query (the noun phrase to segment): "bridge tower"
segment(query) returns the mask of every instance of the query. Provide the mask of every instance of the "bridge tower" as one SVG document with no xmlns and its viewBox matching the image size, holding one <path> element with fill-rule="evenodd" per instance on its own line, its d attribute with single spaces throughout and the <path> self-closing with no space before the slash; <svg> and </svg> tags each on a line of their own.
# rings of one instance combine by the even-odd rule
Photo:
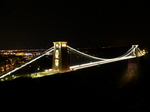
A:
<svg viewBox="0 0 150 112">
<path fill-rule="evenodd" d="M 132 45 L 132 48 L 136 48 L 135 49 L 132 54 L 134 56 L 138 57 L 139 55 L 138 49 L 138 45 Z"/>
<path fill-rule="evenodd" d="M 70 66 L 69 62 L 70 64 L 69 59 L 70 61 L 69 56 L 67 52 L 67 42 L 53 42 L 54 46 L 53 57 L 52 67 L 53 71 L 58 71 L 60 73 L 66 72 L 70 71 L 69 64 Z"/>
</svg>

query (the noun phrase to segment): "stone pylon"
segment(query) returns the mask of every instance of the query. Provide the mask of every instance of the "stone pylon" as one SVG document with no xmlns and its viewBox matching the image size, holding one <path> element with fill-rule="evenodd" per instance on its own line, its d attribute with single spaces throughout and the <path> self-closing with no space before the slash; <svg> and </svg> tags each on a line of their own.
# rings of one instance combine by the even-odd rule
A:
<svg viewBox="0 0 150 112">
<path fill-rule="evenodd" d="M 59 71 L 57 72 L 62 73 L 70 71 L 70 59 L 69 55 L 67 51 L 67 42 L 53 42 L 54 44 L 53 58 L 52 67 L 53 71 Z"/>
</svg>

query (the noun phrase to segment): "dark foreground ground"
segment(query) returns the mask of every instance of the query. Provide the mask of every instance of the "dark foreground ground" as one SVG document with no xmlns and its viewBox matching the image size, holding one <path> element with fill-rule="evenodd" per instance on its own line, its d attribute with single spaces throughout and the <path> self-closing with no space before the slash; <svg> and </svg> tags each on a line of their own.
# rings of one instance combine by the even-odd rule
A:
<svg viewBox="0 0 150 112">
<path fill-rule="evenodd" d="M 20 78 L 10 81 L 0 82 L 0 104 L 1 109 L 7 110 L 18 111 L 16 110 L 23 111 L 65 111 L 86 111 L 99 112 L 97 111 L 106 112 L 125 112 L 129 111 L 134 112 L 146 112 L 150 111 L 148 107 L 150 106 L 150 97 L 149 99 L 150 91 L 149 93 L 150 85 L 150 78 L 149 73 L 150 75 L 149 66 L 149 56 L 147 56 L 140 58 L 140 66 L 138 72 L 133 75 L 126 74 L 127 70 L 128 61 L 122 61 L 108 64 L 97 67 L 93 67 L 63 74 L 59 74 L 36 79 L 24 78 Z"/>
</svg>

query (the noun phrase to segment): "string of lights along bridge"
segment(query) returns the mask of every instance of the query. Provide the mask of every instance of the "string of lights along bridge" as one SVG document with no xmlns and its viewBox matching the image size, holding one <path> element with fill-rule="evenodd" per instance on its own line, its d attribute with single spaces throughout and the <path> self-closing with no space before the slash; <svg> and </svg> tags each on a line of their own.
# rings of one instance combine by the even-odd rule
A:
<svg viewBox="0 0 150 112">
<path fill-rule="evenodd" d="M 138 47 L 138 45 L 132 45 L 130 49 L 122 55 L 118 57 L 109 59 L 92 56 L 77 50 L 67 45 L 67 42 L 63 42 L 57 41 L 59 42 L 53 42 L 54 44 L 54 46 L 50 48 L 45 51 L 40 55 L 19 66 L 13 68 L 1 73 L 0 75 L 0 79 L 3 79 L 8 77 L 15 77 L 15 72 L 30 64 L 46 55 L 50 53 L 54 54 L 53 55 L 52 62 L 52 69 L 46 70 L 44 72 L 36 73 L 31 74 L 30 77 L 34 78 L 39 77 L 43 77 L 43 76 L 55 74 L 68 72 L 77 70 L 82 69 L 89 67 L 100 65 L 113 62 L 129 59 L 133 58 L 140 57 L 146 54 L 146 53 L 141 51 Z M 86 63 L 81 64 L 72 66 L 70 66 L 69 60 L 70 60 L 68 56 L 68 51 L 71 52 L 81 55 L 84 57 L 88 57 L 88 58 L 97 60 L 97 61 Z"/>
</svg>

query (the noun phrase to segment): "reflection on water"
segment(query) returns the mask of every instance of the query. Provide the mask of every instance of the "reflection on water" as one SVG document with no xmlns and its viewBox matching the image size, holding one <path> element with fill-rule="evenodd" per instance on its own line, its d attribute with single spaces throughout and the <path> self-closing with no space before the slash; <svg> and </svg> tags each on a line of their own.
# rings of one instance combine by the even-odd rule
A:
<svg viewBox="0 0 150 112">
<path fill-rule="evenodd" d="M 127 68 L 124 73 L 120 80 L 121 82 L 120 83 L 120 87 L 121 87 L 131 82 L 134 82 L 138 79 L 139 75 L 139 59 L 131 59 L 127 61 L 129 62 L 128 63 Z"/>
</svg>

